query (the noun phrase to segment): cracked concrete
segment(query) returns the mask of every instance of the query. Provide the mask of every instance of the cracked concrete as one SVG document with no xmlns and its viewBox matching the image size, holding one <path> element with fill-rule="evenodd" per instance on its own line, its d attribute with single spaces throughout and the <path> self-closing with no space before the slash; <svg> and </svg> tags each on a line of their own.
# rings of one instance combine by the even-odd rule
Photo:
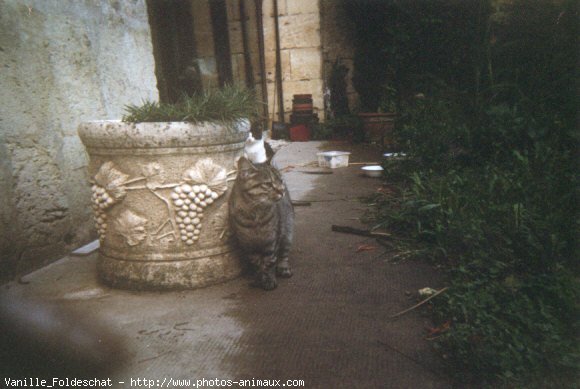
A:
<svg viewBox="0 0 580 389">
<path fill-rule="evenodd" d="M 418 309 L 394 321 L 388 317 L 416 303 L 406 294 L 427 286 L 437 288 L 439 279 L 434 269 L 424 264 L 409 261 L 392 263 L 379 245 L 376 250 L 356 252 L 361 244 L 376 245 L 365 237 L 331 232 L 331 224 L 360 226 L 358 219 L 366 209 L 359 197 L 373 193 L 381 181 L 359 175 L 360 165 L 337 169 L 327 175 L 306 174 L 308 162 L 316 161 L 316 152 L 330 149 L 352 151 L 351 162 L 377 161 L 381 153 L 369 147 L 309 142 L 288 144 L 276 156 L 278 165 L 283 171 L 293 199 L 311 201 L 311 206 L 296 207 L 296 235 L 291 257 L 295 277 L 280 281 L 278 289 L 268 292 L 250 287 L 251 277 L 244 277 L 219 285 L 191 291 L 159 292 L 135 292 L 111 289 L 99 284 L 95 272 L 95 254 L 83 257 L 66 257 L 23 278 L 22 283 L 11 283 L 3 286 L 0 296 L 6 301 L 32 300 L 54 305 L 87 321 L 103 324 L 123 353 L 111 351 L 110 357 L 116 367 L 101 373 L 112 379 L 113 387 L 130 387 L 130 379 L 145 378 L 161 382 L 165 379 L 256 379 L 303 380 L 306 388 L 446 388 L 452 386 L 441 371 L 440 363 L 424 337 L 429 321 Z"/>
</svg>

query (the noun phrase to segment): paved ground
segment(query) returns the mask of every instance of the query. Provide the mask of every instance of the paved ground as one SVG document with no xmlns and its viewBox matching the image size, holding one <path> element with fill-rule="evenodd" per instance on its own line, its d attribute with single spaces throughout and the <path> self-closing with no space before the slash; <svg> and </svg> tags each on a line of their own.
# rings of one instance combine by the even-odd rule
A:
<svg viewBox="0 0 580 389">
<path fill-rule="evenodd" d="M 378 160 L 380 153 L 373 149 L 311 142 L 290 144 L 277 154 L 278 167 L 285 168 L 285 176 L 293 199 L 313 201 L 311 206 L 296 207 L 296 225 L 295 244 L 290 257 L 294 268 L 294 278 L 280 281 L 279 288 L 270 293 L 250 287 L 250 278 L 243 277 L 227 283 L 199 290 L 162 293 L 118 291 L 99 285 L 95 275 L 95 254 L 85 257 L 68 257 L 23 278 L 27 284 L 13 283 L 5 286 L 1 293 L 6 300 L 36 298 L 78 315 L 70 327 L 86 321 L 103 323 L 113 335 L 109 338 L 124 351 L 108 351 L 116 369 L 109 372 L 114 387 L 130 387 L 131 379 L 144 378 L 154 380 L 149 383 L 168 386 L 168 379 L 279 379 L 283 385 L 288 379 L 303 380 L 306 388 L 446 388 L 451 386 L 443 375 L 436 357 L 423 337 L 430 322 L 417 310 L 392 321 L 389 316 L 414 304 L 416 291 L 422 287 L 439 287 L 435 270 L 425 265 L 413 262 L 391 263 L 379 247 L 375 250 L 356 252 L 361 244 L 377 245 L 359 236 L 331 232 L 331 224 L 358 226 L 365 207 L 357 198 L 375 191 L 381 181 L 359 175 L 359 166 L 337 169 L 330 175 L 305 174 L 302 164 L 316 160 L 316 152 L 323 148 L 354 151 L 350 162 Z M 60 332 L 73 333 L 70 328 Z"/>
</svg>

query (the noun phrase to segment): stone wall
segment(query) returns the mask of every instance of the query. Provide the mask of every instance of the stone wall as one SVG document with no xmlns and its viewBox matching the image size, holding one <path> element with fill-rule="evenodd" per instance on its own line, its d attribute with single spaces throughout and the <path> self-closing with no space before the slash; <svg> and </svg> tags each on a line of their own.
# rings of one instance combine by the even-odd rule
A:
<svg viewBox="0 0 580 389">
<path fill-rule="evenodd" d="M 194 0 L 192 4 L 192 11 L 197 59 L 202 79 L 203 87 L 205 89 L 219 86 L 210 11 L 207 0 Z M 235 0 L 225 2 L 228 22 L 228 31 L 231 59 L 232 76 L 235 83 L 245 84 L 246 78 L 245 48 L 243 40 L 242 23 L 240 13 L 240 2 Z M 258 34 L 256 20 L 255 2 L 244 0 L 245 21 L 248 49 L 255 89 L 260 92 L 261 75 L 260 71 L 258 45 Z"/>
<path fill-rule="evenodd" d="M 328 95 L 328 81 L 333 64 L 337 60 L 349 70 L 346 76 L 347 87 L 346 91 L 350 109 L 354 109 L 358 103 L 358 96 L 352 84 L 352 77 L 354 49 L 352 39 L 353 25 L 336 0 L 307 1 L 303 0 L 278 0 L 278 10 L 284 102 L 285 119 L 288 123 L 292 107 L 293 94 L 312 94 L 314 107 L 323 122 L 326 112 L 326 102 Z M 276 119 L 279 106 L 275 102 L 275 70 L 276 66 L 273 0 L 264 0 L 263 7 L 266 63 L 268 90 L 268 105 L 270 109 L 271 118 L 274 106 Z"/>
<path fill-rule="evenodd" d="M 292 0 L 278 0 L 278 10 L 285 119 L 287 123 L 292 110 L 293 94 L 313 94 L 313 106 L 318 112 L 320 118 L 324 119 L 324 108 L 321 41 L 320 28 L 320 10 L 318 1 Z M 192 11 L 198 62 L 204 87 L 214 86 L 218 83 L 210 14 L 207 0 L 195 0 Z M 262 12 L 263 18 L 266 77 L 268 96 L 269 118 L 277 121 L 279 108 L 276 95 L 281 92 L 275 88 L 276 74 L 276 48 L 273 0 L 264 0 Z M 239 0 L 227 0 L 228 28 L 232 70 L 234 82 L 245 83 L 245 63 Z M 261 76 L 259 58 L 255 3 L 247 0 L 244 2 L 250 62 L 256 90 L 261 92 Z"/>
<path fill-rule="evenodd" d="M 87 173 L 87 156 L 77 134 L 77 126 L 82 121 L 94 119 L 113 119 L 121 117 L 125 105 L 147 99 L 156 100 L 158 96 L 145 0 L 113 0 L 103 1 L 81 0 L 0 0 L 0 275 L 1 279 L 24 273 L 62 256 L 71 250 L 96 238 L 89 202 L 90 196 Z"/>
<path fill-rule="evenodd" d="M 242 84 L 246 82 L 246 56 L 250 61 L 249 66 L 250 67 L 254 85 L 259 94 L 261 91 L 261 76 L 259 59 L 258 36 L 255 2 L 244 0 L 244 11 L 248 53 L 245 56 L 245 48 L 243 36 L 242 17 L 240 11 L 240 1 L 227 1 L 227 11 L 229 26 L 228 25 L 232 63 L 233 79 Z"/>
<path fill-rule="evenodd" d="M 320 10 L 318 1 L 288 0 L 278 0 L 278 10 L 281 57 L 285 119 L 287 123 L 292 109 L 293 94 L 312 94 L 313 105 L 322 121 L 324 117 L 324 109 L 321 42 L 320 27 Z M 273 0 L 265 0 L 263 5 L 266 65 L 268 86 L 269 107 L 274 107 L 275 72 L 276 66 L 274 17 Z M 279 108 L 276 101 L 276 113 Z"/>
</svg>

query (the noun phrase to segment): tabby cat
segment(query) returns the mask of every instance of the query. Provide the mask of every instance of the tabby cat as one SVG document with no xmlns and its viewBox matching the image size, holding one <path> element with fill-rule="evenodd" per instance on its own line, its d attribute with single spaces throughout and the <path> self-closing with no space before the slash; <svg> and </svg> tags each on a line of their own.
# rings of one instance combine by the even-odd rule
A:
<svg viewBox="0 0 580 389">
<path fill-rule="evenodd" d="M 229 200 L 229 213 L 230 225 L 239 245 L 246 257 L 256 270 L 256 284 L 266 290 L 271 290 L 277 287 L 276 275 L 287 278 L 293 276 L 288 261 L 288 254 L 291 247 L 293 234 L 294 212 L 288 191 L 281 177 L 281 173 L 268 162 L 257 164 L 242 156 L 238 162 L 238 173 Z"/>
</svg>

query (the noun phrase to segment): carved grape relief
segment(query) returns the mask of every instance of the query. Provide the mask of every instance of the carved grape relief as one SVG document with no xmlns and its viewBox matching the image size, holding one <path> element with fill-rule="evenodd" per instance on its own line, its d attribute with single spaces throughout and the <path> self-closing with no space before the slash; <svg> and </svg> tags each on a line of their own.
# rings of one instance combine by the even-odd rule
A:
<svg viewBox="0 0 580 389">
<path fill-rule="evenodd" d="M 179 229 L 181 241 L 188 245 L 194 244 L 199 238 L 202 226 L 202 220 L 204 216 L 204 209 L 209 206 L 222 195 L 227 189 L 227 173 L 225 169 L 217 165 L 210 159 L 204 159 L 197 162 L 196 165 L 186 171 L 183 177 L 185 182 L 175 187 L 170 195 L 177 215 L 175 219 Z"/>
<path fill-rule="evenodd" d="M 148 220 L 130 210 L 124 210 L 114 222 L 114 230 L 119 234 L 125 238 L 126 242 L 129 246 L 135 246 L 141 243 L 147 236 L 146 225 Z"/>
<path fill-rule="evenodd" d="M 101 241 L 104 239 L 107 228 L 107 217 L 106 210 L 123 199 L 126 194 L 125 184 L 126 184 L 129 176 L 116 169 L 113 163 L 109 161 L 103 164 L 91 182 L 93 184 L 91 188 L 92 194 L 93 209 L 95 215 L 96 227 Z"/>
<path fill-rule="evenodd" d="M 107 230 L 107 210 L 124 199 L 128 191 L 141 190 L 149 191 L 162 202 L 167 210 L 167 216 L 150 235 L 146 229 L 147 219 L 129 210 L 124 210 L 114 224 L 115 231 L 124 237 L 129 246 L 138 245 L 149 236 L 150 242 L 161 241 L 168 243 L 179 241 L 187 245 L 192 245 L 199 240 L 203 224 L 204 210 L 212 204 L 227 191 L 227 183 L 234 171 L 228 173 L 224 168 L 216 164 L 211 159 L 207 158 L 199 161 L 183 173 L 182 181 L 178 183 L 166 183 L 164 169 L 158 162 L 147 163 L 141 170 L 142 176 L 130 179 L 128 175 L 122 172 L 110 161 L 103 163 L 92 181 L 92 199 L 96 222 L 100 240 L 104 240 Z M 220 212 L 214 217 L 228 217 Z"/>
</svg>

